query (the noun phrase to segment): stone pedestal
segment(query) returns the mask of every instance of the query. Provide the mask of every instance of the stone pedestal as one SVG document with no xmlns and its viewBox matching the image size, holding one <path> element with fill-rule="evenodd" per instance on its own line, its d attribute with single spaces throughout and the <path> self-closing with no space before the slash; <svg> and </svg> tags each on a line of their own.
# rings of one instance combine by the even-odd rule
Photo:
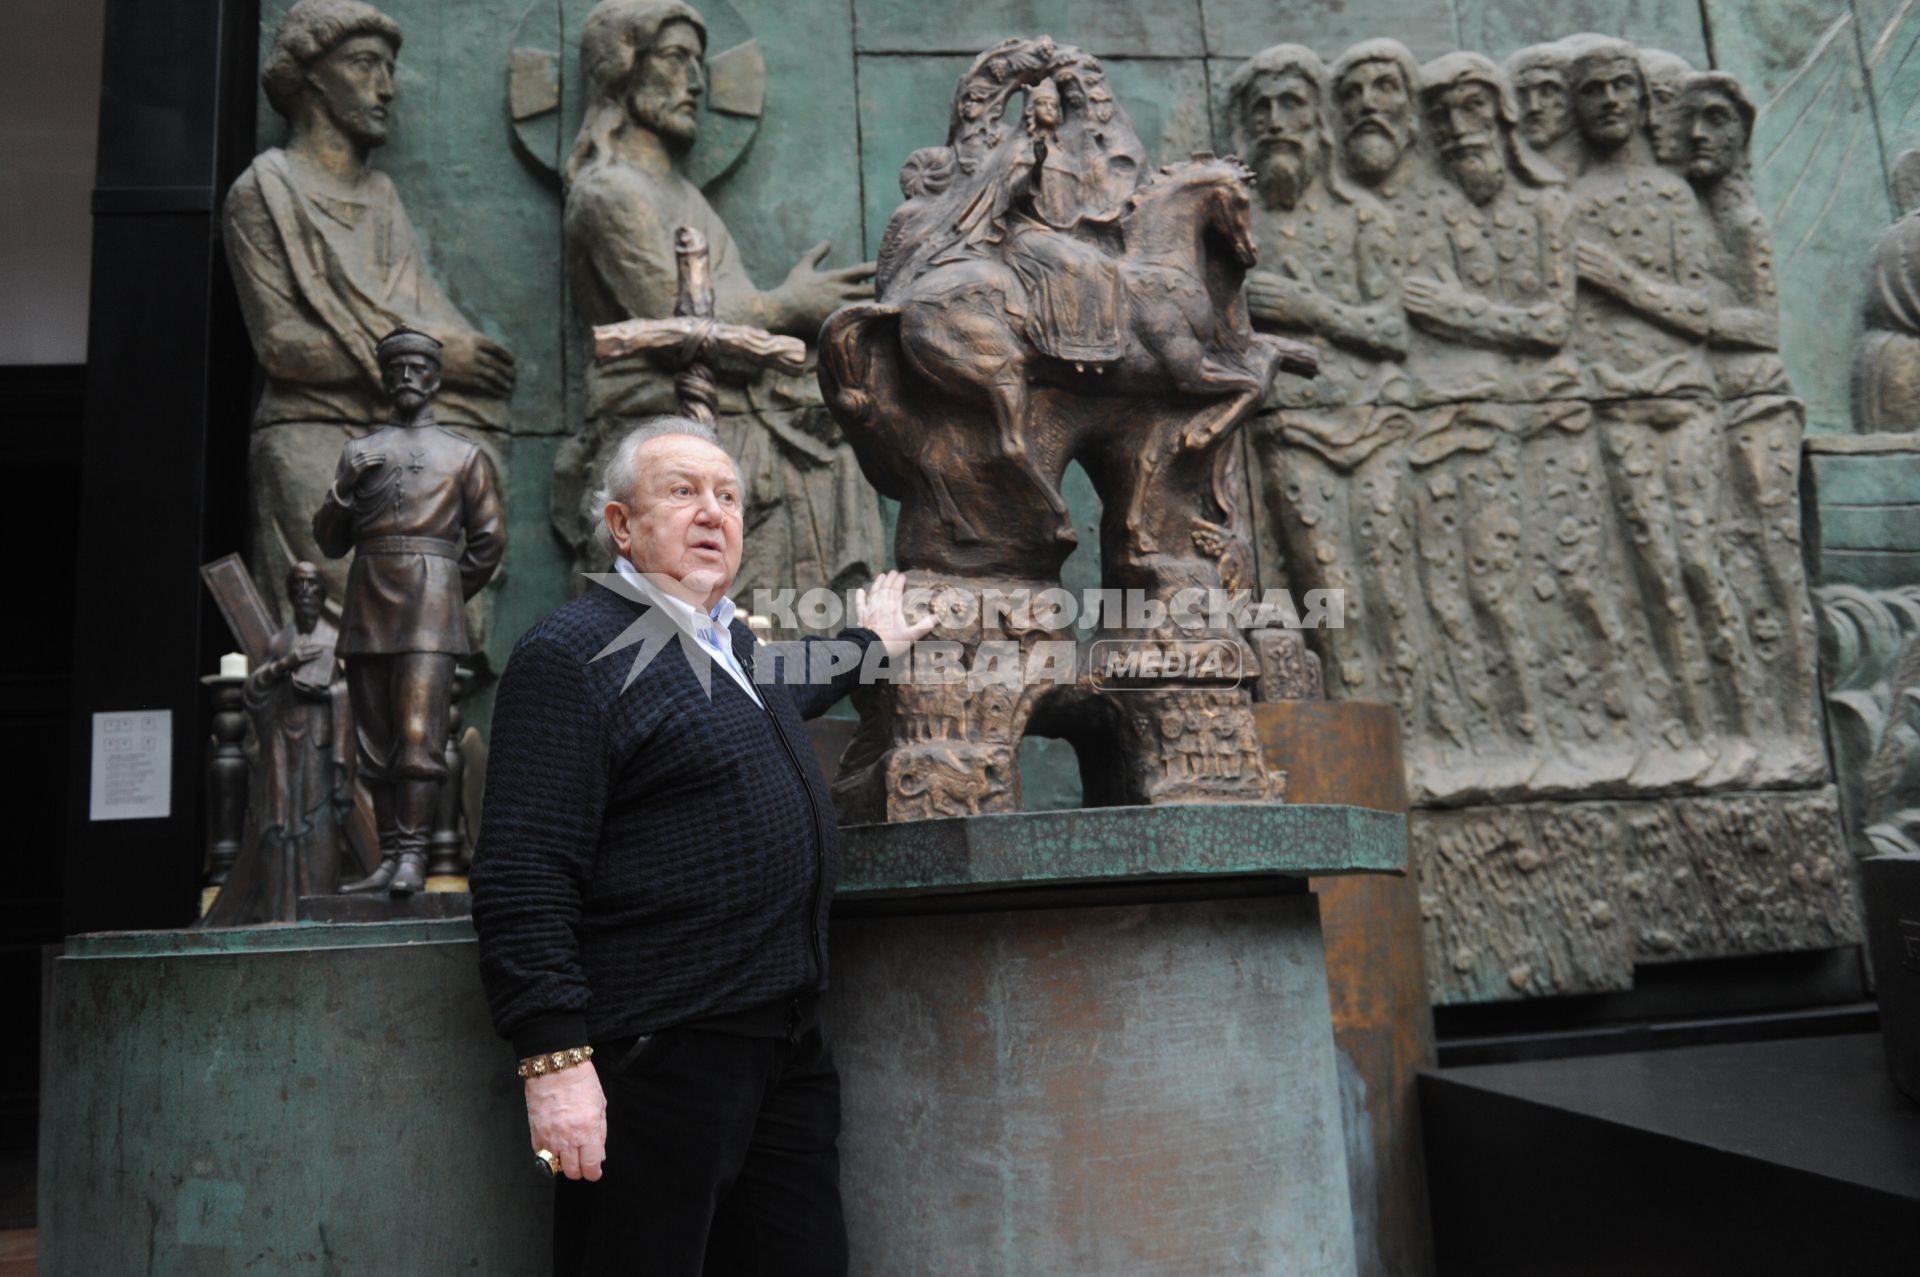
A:
<svg viewBox="0 0 1920 1277">
<path fill-rule="evenodd" d="M 902 1277 L 1004 1272 L 1353 1274 L 1357 1269 L 1340 1093 L 1317 906 L 1305 876 L 1403 868 L 1404 818 L 1337 805 L 1193 805 L 1014 814 L 848 828 L 828 1009 L 845 1086 L 843 1179 L 855 1273 Z"/>
<path fill-rule="evenodd" d="M 843 1181 L 857 1273 L 896 1276 L 1006 1272 L 1353 1274 L 1355 1250 L 1336 1061 L 1316 904 L 1306 876 L 1404 870 L 1404 818 L 1340 805 L 1205 805 L 1022 814 L 851 828 L 832 938 L 830 1014 L 844 1085 Z M 538 1277 L 548 1274 L 551 1192 L 531 1170 L 520 1085 L 485 1013 L 471 924 L 462 917 L 78 936 L 52 964 L 46 1009 L 39 1201 L 44 1277 L 131 1273 L 472 1273 Z"/>
<path fill-rule="evenodd" d="M 551 1191 L 533 1171 L 512 1052 L 490 1031 L 469 922 L 450 920 L 78 936 L 53 963 L 45 1018 L 39 1201 L 40 1273 L 47 1277 L 145 1273 L 199 1274 L 466 1273 L 534 1277 L 549 1271 Z"/>
</svg>

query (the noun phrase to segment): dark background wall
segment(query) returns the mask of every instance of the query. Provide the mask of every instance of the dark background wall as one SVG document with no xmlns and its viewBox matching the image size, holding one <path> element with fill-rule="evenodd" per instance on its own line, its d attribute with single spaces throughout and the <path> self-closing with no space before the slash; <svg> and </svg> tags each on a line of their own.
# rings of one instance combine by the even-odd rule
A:
<svg viewBox="0 0 1920 1277">
<path fill-rule="evenodd" d="M 72 625 L 76 592 L 74 542 L 78 526 L 91 238 L 89 211 L 99 106 L 103 0 L 21 0 L 7 11 L 12 58 L 0 85 L 0 406 L 0 465 L 10 498 L 0 505 L 0 543 L 13 548 L 9 573 L 10 623 L 0 627 L 0 771 L 8 797 L 7 870 L 0 874 L 0 1019 L 29 1027 L 0 1058 L 0 1228 L 18 1225 L 31 1215 L 31 1182 L 17 1153 L 32 1147 L 35 1132 L 42 949 L 61 938 L 66 809 L 68 719 L 72 692 Z"/>
</svg>

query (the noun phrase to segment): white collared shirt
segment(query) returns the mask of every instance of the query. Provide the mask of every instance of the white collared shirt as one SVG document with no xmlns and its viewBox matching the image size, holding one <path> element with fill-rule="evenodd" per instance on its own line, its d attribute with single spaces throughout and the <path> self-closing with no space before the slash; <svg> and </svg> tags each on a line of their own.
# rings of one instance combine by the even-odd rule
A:
<svg viewBox="0 0 1920 1277">
<path fill-rule="evenodd" d="M 737 611 L 735 603 L 725 595 L 705 616 L 692 604 L 666 590 L 655 586 L 648 591 L 669 611 L 680 628 L 696 637 L 717 663 L 738 686 L 758 704 L 764 706 L 764 702 L 734 655 L 729 627 Z M 615 556 L 616 571 L 624 578 L 637 581 L 646 579 L 626 558 Z"/>
</svg>

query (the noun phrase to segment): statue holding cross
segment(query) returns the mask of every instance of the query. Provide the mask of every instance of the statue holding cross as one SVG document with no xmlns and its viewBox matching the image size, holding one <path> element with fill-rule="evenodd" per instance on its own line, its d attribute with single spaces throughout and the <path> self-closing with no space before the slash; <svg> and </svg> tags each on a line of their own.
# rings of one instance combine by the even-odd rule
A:
<svg viewBox="0 0 1920 1277">
<path fill-rule="evenodd" d="M 750 611 L 756 590 L 849 589 L 870 579 L 881 567 L 885 535 L 878 501 L 837 422 L 823 404 L 810 350 L 826 316 L 847 303 L 872 298 L 873 262 L 826 267 L 830 243 L 814 244 L 770 289 L 758 286 L 726 222 L 682 168 L 699 135 L 708 97 L 706 24 L 697 10 L 677 0 L 602 0 L 582 25 L 579 58 L 585 105 L 580 129 L 564 170 L 566 264 L 572 307 L 585 333 L 636 320 L 669 325 L 619 339 L 586 368 L 584 428 L 563 443 L 556 457 L 551 510 L 554 527 L 572 548 L 576 572 L 594 572 L 608 567 L 593 537 L 603 520 L 594 493 L 612 449 L 631 427 L 653 417 L 690 411 L 711 424 L 740 467 L 746 490 L 743 560 L 733 588 L 739 603 Z M 688 294 L 686 270 L 695 257 L 700 263 L 698 296 Z"/>
</svg>

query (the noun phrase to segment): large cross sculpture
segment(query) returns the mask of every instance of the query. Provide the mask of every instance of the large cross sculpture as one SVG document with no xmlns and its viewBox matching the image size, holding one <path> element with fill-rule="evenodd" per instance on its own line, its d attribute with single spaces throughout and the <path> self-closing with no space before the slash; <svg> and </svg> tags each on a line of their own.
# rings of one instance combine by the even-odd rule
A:
<svg viewBox="0 0 1920 1277">
<path fill-rule="evenodd" d="M 714 318 L 714 296 L 707 241 L 701 231 L 684 225 L 675 234 L 678 281 L 674 315 L 664 319 L 635 319 L 594 327 L 594 358 L 599 364 L 646 353 L 676 370 L 675 390 L 683 415 L 708 425 L 714 425 L 718 393 L 711 364 L 716 362 L 745 371 L 773 369 L 795 374 L 805 369 L 805 346 L 801 339 L 776 335 L 757 328 L 721 322 Z"/>
</svg>

